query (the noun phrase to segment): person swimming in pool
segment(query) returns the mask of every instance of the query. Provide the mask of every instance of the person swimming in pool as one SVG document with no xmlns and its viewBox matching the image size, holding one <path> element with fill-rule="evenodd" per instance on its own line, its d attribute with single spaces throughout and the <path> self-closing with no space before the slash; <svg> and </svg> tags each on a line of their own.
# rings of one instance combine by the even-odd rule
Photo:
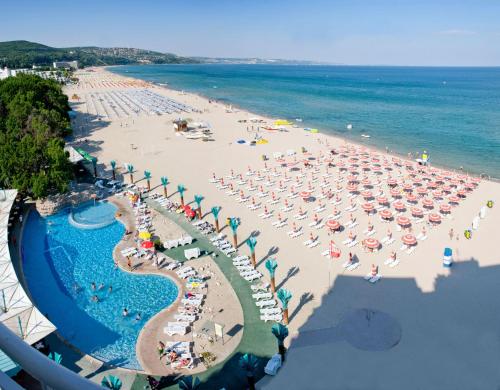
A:
<svg viewBox="0 0 500 390">
<path fill-rule="evenodd" d="M 129 313 L 127 308 L 124 308 L 122 313 L 123 317 L 127 317 Z"/>
<path fill-rule="evenodd" d="M 91 290 L 95 291 L 96 289 L 96 284 L 97 283 L 93 282 L 91 284 Z"/>
<path fill-rule="evenodd" d="M 100 283 L 98 289 L 99 290 L 105 289 L 103 288 L 105 287 L 104 283 Z"/>
<path fill-rule="evenodd" d="M 93 301 L 91 302 L 95 302 L 98 303 L 99 301 L 99 297 L 97 295 L 93 295 L 91 299 Z"/>
<path fill-rule="evenodd" d="M 141 313 L 137 313 L 136 318 L 135 316 L 135 321 L 137 322 L 141 321 L 142 317 L 141 318 Z"/>
</svg>

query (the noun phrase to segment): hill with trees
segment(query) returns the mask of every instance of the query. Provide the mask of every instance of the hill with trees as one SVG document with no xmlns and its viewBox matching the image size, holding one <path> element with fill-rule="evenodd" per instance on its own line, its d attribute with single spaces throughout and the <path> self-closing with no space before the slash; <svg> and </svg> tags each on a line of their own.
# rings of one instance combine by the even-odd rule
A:
<svg viewBox="0 0 500 390">
<path fill-rule="evenodd" d="M 39 198 L 55 192 L 64 192 L 68 190 L 69 181 L 72 177 L 72 166 L 64 149 L 64 142 L 63 137 L 70 133 L 70 122 L 68 114 L 69 107 L 67 96 L 63 94 L 61 87 L 55 81 L 43 79 L 37 76 L 21 74 L 15 77 L 10 77 L 0 81 L 0 188 L 16 188 L 21 194 Z"/>
<path fill-rule="evenodd" d="M 78 61 L 80 66 L 93 66 L 139 64 L 171 64 L 196 63 L 201 61 L 187 57 L 182 57 L 169 53 L 163 53 L 147 50 L 132 48 L 110 48 L 88 47 L 55 48 L 37 43 L 26 41 L 10 41 L 6 42 L 0 42 L 0 66 L 6 66 L 10 68 L 30 68 L 34 65 L 39 66 L 51 66 L 54 61 L 70 61 L 74 60 Z"/>
</svg>

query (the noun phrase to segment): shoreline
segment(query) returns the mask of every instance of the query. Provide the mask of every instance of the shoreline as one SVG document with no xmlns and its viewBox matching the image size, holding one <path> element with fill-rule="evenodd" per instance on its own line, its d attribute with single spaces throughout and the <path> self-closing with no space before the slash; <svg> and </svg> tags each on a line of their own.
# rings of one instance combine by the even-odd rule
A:
<svg viewBox="0 0 500 390">
<path fill-rule="evenodd" d="M 224 106 L 230 105 L 239 112 L 253 116 L 261 117 L 264 120 L 272 122 L 280 118 L 269 113 L 262 113 L 254 112 L 235 103 L 228 102 L 224 102 L 200 93 L 172 88 L 169 84 L 165 85 L 155 82 L 111 71 L 110 68 L 120 68 L 128 65 L 115 65 L 111 66 L 106 66 L 98 67 L 111 74 L 137 81 L 147 82 L 157 88 L 162 88 L 168 91 L 194 96 L 207 101 L 213 101 Z M 414 163 L 416 159 L 410 160 L 405 154 L 392 150 L 388 151 L 381 147 L 370 144 L 368 145 L 358 140 L 354 140 L 337 134 L 331 134 L 330 131 L 319 128 L 319 133 L 341 143 L 346 143 L 351 144 L 357 147 L 365 147 L 386 155 Z M 459 167 L 451 167 L 445 164 L 435 164 L 431 163 L 429 166 L 450 171 L 454 173 L 458 173 L 473 177 L 479 177 L 483 180 L 487 180 L 496 183 L 500 183 L 500 177 L 493 177 L 484 173 L 469 172 L 465 168 L 461 171 Z M 292 129 L 302 130 L 305 128 L 300 126 L 298 127 L 292 127 Z"/>
</svg>

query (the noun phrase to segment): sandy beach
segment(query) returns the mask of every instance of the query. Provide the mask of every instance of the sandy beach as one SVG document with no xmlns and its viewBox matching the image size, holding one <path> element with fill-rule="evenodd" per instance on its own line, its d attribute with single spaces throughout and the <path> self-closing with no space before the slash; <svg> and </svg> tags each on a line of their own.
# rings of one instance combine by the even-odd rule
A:
<svg viewBox="0 0 500 390">
<path fill-rule="evenodd" d="M 494 298 L 498 289 L 498 278 L 494 277 L 500 265 L 496 242 L 500 217 L 500 183 L 482 180 L 452 207 L 449 217 L 437 211 L 444 200 L 433 200 L 433 208 L 428 212 L 421 204 L 423 197 L 418 196 L 414 205 L 423 215 L 413 210 L 402 188 L 399 192 L 405 204 L 404 211 L 398 215 L 393 203 L 384 207 L 392 212 L 390 222 L 384 222 L 366 203 L 378 208 L 377 196 L 386 196 L 391 201 L 389 178 L 397 180 L 399 185 L 422 175 L 406 170 L 404 160 L 321 133 L 315 134 L 288 125 L 286 132 L 261 130 L 260 135 L 268 142 L 251 146 L 247 143 L 256 136 L 251 129 L 265 124 L 251 124 L 249 119 L 260 116 L 238 109 L 228 110 L 226 106 L 189 93 L 184 93 L 115 75 L 101 68 L 76 72 L 81 82 L 64 88 L 77 115 L 73 122 L 74 133 L 70 145 L 82 148 L 98 159 L 98 176 L 111 177 L 110 160 L 116 160 L 125 182 L 129 181 L 123 163 L 134 165 L 136 181 L 142 180 L 145 169 L 152 173 L 153 192 L 161 193 L 160 177 L 167 176 L 171 184 L 167 188 L 173 199 L 178 200 L 177 183 L 188 187 L 184 198 L 190 203 L 196 193 L 203 196 L 202 208 L 205 214 L 213 206 L 222 206 L 219 221 L 238 216 L 242 222 L 237 234 L 241 243 L 251 235 L 256 237 L 257 269 L 269 280 L 264 264 L 269 255 L 277 260 L 276 284 L 291 291 L 289 336 L 285 344 L 290 347 L 287 362 L 277 376 L 265 378 L 259 385 L 266 389 L 333 388 L 385 389 L 392 388 L 491 388 L 499 383 L 498 362 L 498 333 L 492 329 L 500 327 L 500 310 Z M 114 113 L 92 98 L 92 94 L 145 89 L 195 109 L 188 113 L 154 114 Z M 190 139 L 174 131 L 172 121 L 180 117 L 210 124 L 213 140 Z M 338 163 L 351 164 L 350 157 L 386 160 L 393 170 L 363 172 L 360 160 L 359 175 L 349 180 L 350 172 L 343 172 Z M 488 200 L 494 201 L 470 239 L 463 236 Z M 309 226 L 317 221 L 319 225 L 335 218 L 334 206 L 338 212 L 339 232 L 333 233 L 325 226 Z M 451 268 L 443 268 L 443 249 L 452 248 L 454 264 Z M 341 252 L 339 259 L 324 256 L 332 239 Z M 400 249 L 407 234 L 415 238 L 414 250 Z M 329 190 L 339 190 L 340 204 L 332 205 L 336 197 L 319 199 Z M 374 252 L 362 248 L 370 237 L 380 242 Z M 364 313 L 369 313 L 375 325 L 369 332 L 365 327 Z M 232 196 L 226 194 L 231 188 L 218 189 L 221 178 L 237 192 Z M 353 233 L 359 243 L 351 247 L 341 244 Z M 350 199 L 349 182 L 355 182 L 360 193 Z M 372 283 L 364 278 L 373 271 L 373 264 L 380 279 Z M 303 233 L 295 239 L 288 235 L 295 224 Z M 389 229 L 395 241 L 390 246 L 382 242 Z M 343 268 L 351 251 L 357 266 Z M 397 254 L 398 265 L 385 264 L 393 251 Z M 428 223 L 429 214 L 439 214 L 440 224 Z M 411 219 L 399 232 L 397 217 Z M 319 243 L 311 248 L 303 244 L 312 236 Z M 305 202 L 299 194 L 309 190 L 312 200 Z M 466 178 L 453 187 L 453 192 L 472 179 Z M 357 226 L 346 227 L 352 212 Z M 281 229 L 272 225 L 281 218 L 285 225 Z M 253 202 L 262 206 L 253 212 L 248 206 Z M 244 245 L 239 248 L 240 253 L 249 255 L 249 249 Z M 322 383 L 310 384 L 315 376 L 324 379 Z M 282 211 L 286 200 L 292 208 L 289 212 Z M 249 201 L 239 203 L 240 190 Z M 312 168 L 304 168 L 303 159 L 309 159 Z M 301 211 L 306 212 L 303 219 L 294 218 Z M 348 212 L 351 201 L 357 210 Z M 371 224 L 374 233 L 364 234 Z M 275 120 L 262 118 L 269 126 Z M 361 181 L 366 178 L 370 183 L 364 187 Z M 296 190 L 298 197 L 286 197 Z M 416 195 L 419 182 L 411 189 Z M 213 223 L 213 215 L 204 218 Z M 267 210 L 271 217 L 262 218 Z M 272 203 L 272 192 L 278 202 Z M 435 175 L 446 174 L 438 169 Z M 218 183 L 211 183 L 214 174 Z M 226 226 L 224 233 L 232 235 Z"/>
</svg>

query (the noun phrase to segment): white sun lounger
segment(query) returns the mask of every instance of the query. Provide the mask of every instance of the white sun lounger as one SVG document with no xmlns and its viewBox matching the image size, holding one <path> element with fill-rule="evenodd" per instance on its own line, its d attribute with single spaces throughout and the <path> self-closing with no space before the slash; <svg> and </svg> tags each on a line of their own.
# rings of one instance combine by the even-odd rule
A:
<svg viewBox="0 0 500 390">
<path fill-rule="evenodd" d="M 348 247 L 350 248 L 355 246 L 359 243 L 358 242 L 357 240 L 352 240 L 351 242 L 347 244 L 347 248 Z"/>
<path fill-rule="evenodd" d="M 175 262 L 168 263 L 164 268 L 164 269 L 169 270 L 173 270 L 181 265 L 179 264 L 181 263 L 173 261 Z"/>
<path fill-rule="evenodd" d="M 364 280 L 366 280 L 373 284 L 380 280 L 383 277 L 379 274 L 372 276 L 371 274 L 367 274 L 369 275 L 364 276 Z"/>
<path fill-rule="evenodd" d="M 266 322 L 271 321 L 280 322 L 282 319 L 282 314 L 274 314 L 270 315 L 264 314 L 266 315 L 261 315 L 260 318 L 261 320 Z"/>
<path fill-rule="evenodd" d="M 255 269 L 250 265 L 235 265 L 239 272 L 242 272 L 251 271 Z"/>
<path fill-rule="evenodd" d="M 319 239 L 314 240 L 312 243 L 311 243 L 307 245 L 309 249 L 310 248 L 313 248 L 319 245 L 320 244 Z"/>
<path fill-rule="evenodd" d="M 274 295 L 270 292 L 260 292 L 252 295 L 252 298 L 257 300 L 266 299 L 271 299 L 273 296 Z"/>
<path fill-rule="evenodd" d="M 193 268 L 191 266 L 186 266 L 182 268 L 175 272 L 179 275 L 180 274 L 182 274 L 193 270 Z"/>
<path fill-rule="evenodd" d="M 198 307 L 202 304 L 202 299 L 197 299 L 199 300 L 193 299 L 183 298 L 181 301 L 182 304 L 191 306 Z"/>
<path fill-rule="evenodd" d="M 410 255 L 415 251 L 416 247 L 417 246 L 413 246 L 409 248 L 406 252 L 409 256 Z"/>
<path fill-rule="evenodd" d="M 168 326 L 164 327 L 164 333 L 170 335 L 168 336 L 179 335 L 185 335 L 187 331 L 187 327 L 178 325 L 176 326 Z"/>
<path fill-rule="evenodd" d="M 264 308 L 260 309 L 260 314 L 263 315 L 270 315 L 281 314 L 282 311 L 281 308 L 275 307 L 267 307 L 269 308 Z"/>
<path fill-rule="evenodd" d="M 379 241 L 383 244 L 386 243 L 387 240 L 388 242 L 389 238 L 390 237 L 386 236 L 384 237 Z"/>
<path fill-rule="evenodd" d="M 392 268 L 396 266 L 400 263 L 398 259 L 396 259 L 396 260 L 390 263 L 389 266 L 390 267 Z"/>
<path fill-rule="evenodd" d="M 196 275 L 196 271 L 192 270 L 193 271 L 184 272 L 186 273 L 178 274 L 178 275 L 181 279 L 185 279 L 189 277 L 195 276 Z"/>
<path fill-rule="evenodd" d="M 253 274 L 249 276 L 245 276 L 244 279 L 249 282 L 251 282 L 261 278 L 262 276 L 262 274 L 258 273 L 254 274 Z"/>
<path fill-rule="evenodd" d="M 174 315 L 174 319 L 176 319 L 178 321 L 190 322 L 190 323 L 195 321 L 196 319 L 196 315 L 182 314 L 176 314 Z"/>
<path fill-rule="evenodd" d="M 390 245 L 394 243 L 395 241 L 395 239 L 394 238 L 390 238 L 390 239 L 386 241 L 385 245 Z"/>
<path fill-rule="evenodd" d="M 261 308 L 265 307 L 274 306 L 277 304 L 276 300 L 272 299 L 268 300 L 258 301 L 256 303 L 256 306 Z"/>
<path fill-rule="evenodd" d="M 244 255 L 240 255 L 233 258 L 233 262 L 248 260 L 249 258 L 249 257 Z"/>
</svg>

